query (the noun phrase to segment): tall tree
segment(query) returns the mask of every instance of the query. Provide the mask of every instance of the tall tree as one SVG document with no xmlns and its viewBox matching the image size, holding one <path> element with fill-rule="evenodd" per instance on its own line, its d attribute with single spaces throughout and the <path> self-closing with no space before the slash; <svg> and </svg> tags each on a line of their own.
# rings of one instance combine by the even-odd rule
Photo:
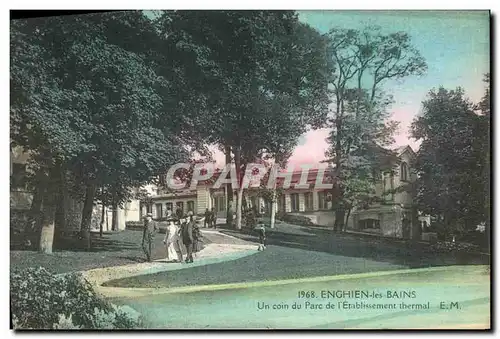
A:
<svg viewBox="0 0 500 339">
<path fill-rule="evenodd" d="M 260 153 L 272 152 L 278 135 L 294 140 L 303 133 L 309 124 L 316 124 L 324 119 L 322 113 L 326 112 L 327 94 L 325 45 L 322 37 L 309 27 L 298 22 L 296 13 L 289 11 L 206 11 L 202 12 L 178 12 L 160 17 L 162 32 L 169 34 L 169 40 L 175 41 L 177 46 L 188 53 L 188 60 L 192 60 L 194 68 L 189 71 L 197 73 L 196 82 L 192 84 L 206 103 L 206 109 L 191 120 L 195 123 L 204 126 L 204 139 L 213 144 L 221 145 L 228 159 L 230 153 L 237 169 L 238 182 L 242 181 L 246 164 L 260 157 Z M 243 192 L 239 187 L 238 194 L 236 227 L 241 228 L 241 203 Z M 274 122 L 265 114 L 270 111 L 281 112 L 272 115 Z M 282 110 L 276 109 L 281 104 Z"/>
<path fill-rule="evenodd" d="M 57 157 L 73 173 L 76 183 L 83 185 L 85 192 L 81 232 L 88 238 L 93 204 L 97 187 L 109 186 L 116 205 L 120 205 L 127 195 L 128 186 L 149 181 L 164 168 L 187 158 L 189 151 L 185 145 L 195 145 L 196 133 L 184 133 L 190 122 L 182 117 L 187 105 L 177 98 L 171 88 L 181 88 L 182 74 L 177 74 L 178 68 L 167 74 L 158 52 L 164 39 L 156 29 L 153 23 L 140 12 L 124 12 L 66 17 L 52 17 L 13 23 L 11 34 L 11 85 L 13 94 L 11 109 L 11 134 L 15 144 L 32 150 L 34 154 L 48 153 L 47 158 Z M 52 163 L 47 162 L 47 173 L 51 173 Z M 152 42 L 149 50 L 143 41 Z M 127 35 L 116 34 L 125 31 Z"/>
<path fill-rule="evenodd" d="M 490 243 L 491 227 L 491 204 L 490 200 L 491 194 L 491 135 L 491 113 L 490 90 L 490 75 L 489 73 L 485 75 L 484 81 L 486 87 L 484 95 L 477 107 L 480 111 L 476 130 L 477 142 L 475 146 L 481 166 L 481 178 L 483 179 L 484 195 L 485 232 L 486 242 L 489 250 Z"/>
<path fill-rule="evenodd" d="M 402 32 L 383 34 L 379 27 L 367 27 L 362 30 L 332 28 L 327 34 L 330 40 L 328 51 L 332 56 L 329 67 L 331 73 L 330 82 L 333 89 L 332 95 L 334 108 L 329 122 L 332 130 L 328 139 L 331 146 L 326 154 L 335 167 L 335 229 L 342 230 L 344 226 L 347 203 L 345 197 L 346 192 L 352 190 L 360 181 L 355 177 L 351 185 L 348 178 L 353 176 L 353 171 L 361 163 L 368 166 L 376 165 L 373 161 L 366 158 L 370 146 L 388 143 L 396 125 L 387 121 L 389 116 L 387 109 L 392 99 L 383 93 L 383 85 L 390 80 L 401 79 L 411 75 L 423 74 L 426 69 L 426 63 L 419 53 L 411 44 L 409 34 Z"/>
<path fill-rule="evenodd" d="M 475 229 L 480 222 L 486 221 L 485 209 L 484 174 L 485 166 L 483 138 L 484 130 L 479 130 L 479 122 L 482 117 L 474 112 L 474 106 L 465 96 L 464 92 L 460 87 L 453 91 L 442 88 L 429 92 L 427 100 L 423 102 L 423 113 L 412 123 L 412 134 L 414 138 L 422 141 L 418 154 L 415 167 L 419 175 L 417 182 L 417 198 L 421 209 L 425 212 L 437 217 L 437 224 L 443 236 L 449 236 Z"/>
</svg>

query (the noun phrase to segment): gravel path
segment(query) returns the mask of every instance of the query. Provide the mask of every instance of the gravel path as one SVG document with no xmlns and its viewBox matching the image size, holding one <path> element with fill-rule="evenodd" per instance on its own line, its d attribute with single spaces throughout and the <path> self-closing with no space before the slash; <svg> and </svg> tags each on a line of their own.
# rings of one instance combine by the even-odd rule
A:
<svg viewBox="0 0 500 339">
<path fill-rule="evenodd" d="M 120 232 L 104 234 L 102 239 L 97 234 L 93 234 L 93 246 L 91 251 L 85 251 L 76 249 L 72 250 L 56 251 L 52 254 L 42 254 L 35 251 L 10 251 L 10 265 L 11 269 L 21 269 L 29 267 L 37 267 L 42 266 L 54 273 L 63 273 L 88 270 L 98 268 L 126 265 L 146 262 L 144 253 L 141 248 L 142 232 L 138 231 L 125 230 Z M 209 231 L 202 230 L 204 237 L 204 245 L 229 243 L 230 244 L 250 244 L 243 240 L 233 238 Z M 164 234 L 156 234 L 152 256 L 153 260 L 161 259 L 165 257 L 165 250 L 163 242 Z"/>
</svg>

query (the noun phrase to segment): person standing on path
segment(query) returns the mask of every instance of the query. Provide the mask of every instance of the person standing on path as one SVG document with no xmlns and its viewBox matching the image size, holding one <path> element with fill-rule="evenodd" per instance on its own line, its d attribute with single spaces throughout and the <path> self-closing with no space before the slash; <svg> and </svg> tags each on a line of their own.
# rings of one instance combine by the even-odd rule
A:
<svg viewBox="0 0 500 339">
<path fill-rule="evenodd" d="M 264 223 L 261 221 L 259 221 L 259 222 L 255 229 L 258 231 L 259 237 L 259 244 L 258 251 L 262 251 L 266 249 L 267 240 L 266 236 L 266 232 Z"/>
<path fill-rule="evenodd" d="M 167 261 L 174 260 L 172 261 L 182 262 L 183 258 L 180 245 L 179 228 L 175 223 L 175 219 L 171 217 L 171 218 L 167 220 L 168 224 L 166 231 L 165 237 L 163 241 L 166 247 L 167 257 Z M 177 257 L 177 259 L 174 258 Z"/>
<path fill-rule="evenodd" d="M 192 263 L 193 261 L 193 246 L 194 242 L 193 231 L 193 227 L 194 221 L 190 220 L 189 221 L 184 223 L 182 226 L 181 235 L 182 233 L 182 241 L 186 249 L 187 254 L 186 257 L 186 263 Z"/>
<path fill-rule="evenodd" d="M 182 217 L 183 219 L 183 212 L 181 208 L 179 206 L 176 210 L 176 216 L 179 221 L 180 224 L 181 222 Z"/>
<path fill-rule="evenodd" d="M 207 224 L 209 228 L 210 226 L 210 215 L 211 215 L 209 210 L 207 207 L 206 210 L 204 214 L 204 228 L 208 227 L 207 226 Z"/>
<path fill-rule="evenodd" d="M 154 241 L 154 236 L 158 229 L 155 221 L 153 221 L 151 213 L 148 213 L 145 218 L 143 234 L 142 243 L 142 247 L 145 254 L 148 262 L 151 262 L 151 258 Z"/>
<path fill-rule="evenodd" d="M 211 228 L 212 226 L 215 230 L 216 228 L 216 213 L 214 208 L 212 208 L 210 214 L 210 220 Z"/>
<path fill-rule="evenodd" d="M 193 216 L 189 217 L 193 225 L 193 254 L 196 258 L 198 252 L 201 251 L 202 247 L 201 242 L 202 244 L 202 236 L 200 228 L 196 222 Z"/>
</svg>

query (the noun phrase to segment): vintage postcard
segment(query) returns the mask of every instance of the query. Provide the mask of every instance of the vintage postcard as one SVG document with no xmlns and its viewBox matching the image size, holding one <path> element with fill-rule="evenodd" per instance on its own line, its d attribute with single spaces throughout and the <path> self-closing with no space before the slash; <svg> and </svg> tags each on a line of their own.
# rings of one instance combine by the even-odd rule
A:
<svg viewBox="0 0 500 339">
<path fill-rule="evenodd" d="M 16 330 L 129 329 L 332 329 L 357 330 L 383 329 L 424 330 L 453 329 L 491 330 L 490 217 L 490 11 L 401 11 L 136 10 L 80 13 L 12 13 L 10 24 L 10 287 L 11 328 Z"/>
</svg>

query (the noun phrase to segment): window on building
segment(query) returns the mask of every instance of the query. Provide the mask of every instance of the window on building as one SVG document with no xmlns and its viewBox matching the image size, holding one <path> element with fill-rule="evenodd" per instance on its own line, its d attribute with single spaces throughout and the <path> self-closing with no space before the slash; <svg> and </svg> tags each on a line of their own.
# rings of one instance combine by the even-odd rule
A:
<svg viewBox="0 0 500 339">
<path fill-rule="evenodd" d="M 169 202 L 170 203 L 166 203 L 166 208 L 167 212 L 169 209 L 173 214 L 173 203 Z"/>
<path fill-rule="evenodd" d="M 380 221 L 377 219 L 364 219 L 359 221 L 359 228 L 362 229 L 380 229 Z"/>
<path fill-rule="evenodd" d="M 192 211 L 194 214 L 194 201 L 188 201 L 187 204 L 187 209 L 188 211 Z"/>
<path fill-rule="evenodd" d="M 400 180 L 403 181 L 408 181 L 408 166 L 406 162 L 402 162 L 400 166 Z"/>
<path fill-rule="evenodd" d="M 148 213 L 152 213 L 152 211 L 153 205 L 151 204 L 146 204 L 146 212 Z"/>
<path fill-rule="evenodd" d="M 387 172 L 383 174 L 383 182 L 384 188 L 383 186 L 384 193 L 384 197 L 385 201 L 392 201 L 393 197 L 393 176 L 391 172 Z"/>
<path fill-rule="evenodd" d="M 156 206 L 156 218 L 160 218 L 163 217 L 162 203 L 161 205 L 161 203 L 157 203 Z"/>
<path fill-rule="evenodd" d="M 285 195 L 283 194 L 281 194 L 279 198 L 278 205 L 278 211 L 283 212 L 287 211 L 286 210 L 285 199 Z"/>
<path fill-rule="evenodd" d="M 257 208 L 257 210 L 259 206 L 258 205 L 257 197 L 253 196 L 251 197 L 250 198 L 250 206 L 248 207 L 253 208 Z"/>
<path fill-rule="evenodd" d="M 270 215 L 273 206 L 270 201 L 265 201 L 265 209 L 264 214 Z"/>
<path fill-rule="evenodd" d="M 299 211 L 299 194 L 297 193 L 292 193 L 294 194 L 290 194 L 291 206 L 291 210 L 292 212 Z"/>
<path fill-rule="evenodd" d="M 215 206 L 214 206 L 216 211 L 219 212 L 224 212 L 226 209 L 226 196 L 224 195 L 219 195 L 221 196 L 217 196 L 214 198 Z"/>
<path fill-rule="evenodd" d="M 324 192 L 318 192 L 318 197 L 319 209 L 328 209 L 328 203 L 326 197 L 326 192 L 322 191 Z"/>
<path fill-rule="evenodd" d="M 176 205 L 176 210 L 180 209 L 184 214 L 184 202 L 180 201 L 182 202 L 177 202 Z"/>
<path fill-rule="evenodd" d="M 308 211 L 312 211 L 313 209 L 313 197 L 312 192 L 308 192 L 304 194 L 305 206 L 305 210 Z"/>
</svg>

